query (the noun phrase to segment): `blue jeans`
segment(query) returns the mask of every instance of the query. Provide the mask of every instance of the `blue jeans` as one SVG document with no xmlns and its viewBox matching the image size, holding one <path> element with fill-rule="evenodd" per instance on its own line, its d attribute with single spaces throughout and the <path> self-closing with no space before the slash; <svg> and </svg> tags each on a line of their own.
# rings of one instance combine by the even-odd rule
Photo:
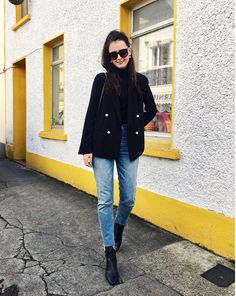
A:
<svg viewBox="0 0 236 296">
<path fill-rule="evenodd" d="M 122 136 L 119 155 L 116 160 L 106 159 L 105 158 L 93 157 L 93 169 L 96 181 L 98 200 L 98 216 L 104 247 L 110 246 L 114 246 L 114 227 L 113 216 L 114 184 L 114 162 L 116 162 L 119 185 L 119 192 L 120 198 L 115 218 L 115 222 L 122 225 L 126 225 L 130 213 L 134 205 L 136 189 L 137 172 L 139 159 L 138 158 L 133 161 L 130 161 L 128 152 L 127 141 L 127 125 L 122 125 Z"/>
</svg>

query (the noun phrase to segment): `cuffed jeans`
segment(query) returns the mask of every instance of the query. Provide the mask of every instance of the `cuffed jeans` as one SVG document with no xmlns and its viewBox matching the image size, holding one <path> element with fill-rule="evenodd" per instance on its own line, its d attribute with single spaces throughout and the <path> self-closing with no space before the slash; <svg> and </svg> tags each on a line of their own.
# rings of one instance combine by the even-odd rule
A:
<svg viewBox="0 0 236 296">
<path fill-rule="evenodd" d="M 113 211 L 114 189 L 114 162 L 116 162 L 117 172 L 118 173 L 119 189 L 120 198 L 115 218 L 115 222 L 121 225 L 126 225 L 130 213 L 134 205 L 136 189 L 137 172 L 139 159 L 138 158 L 130 162 L 127 143 L 127 125 L 122 125 L 122 136 L 119 155 L 116 160 L 106 159 L 105 158 L 93 157 L 93 169 L 96 181 L 98 200 L 98 216 L 104 247 L 110 246 L 114 246 L 114 232 Z"/>
</svg>

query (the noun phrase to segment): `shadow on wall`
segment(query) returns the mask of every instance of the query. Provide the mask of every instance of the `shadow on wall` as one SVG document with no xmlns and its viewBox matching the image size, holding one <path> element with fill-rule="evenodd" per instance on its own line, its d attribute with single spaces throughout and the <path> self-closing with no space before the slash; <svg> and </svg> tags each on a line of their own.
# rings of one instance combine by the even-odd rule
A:
<svg viewBox="0 0 236 296">
<path fill-rule="evenodd" d="M 0 144 L 0 159 L 4 159 L 6 157 L 6 153 L 5 144 L 1 143 Z"/>
</svg>

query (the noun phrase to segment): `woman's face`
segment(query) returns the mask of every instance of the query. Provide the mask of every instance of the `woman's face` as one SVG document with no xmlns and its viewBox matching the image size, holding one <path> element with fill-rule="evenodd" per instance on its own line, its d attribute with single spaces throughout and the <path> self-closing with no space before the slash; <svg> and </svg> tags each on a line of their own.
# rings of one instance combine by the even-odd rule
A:
<svg viewBox="0 0 236 296">
<path fill-rule="evenodd" d="M 131 48 L 129 48 L 123 40 L 118 40 L 110 43 L 109 48 L 109 54 L 111 54 L 110 59 L 111 57 L 111 63 L 118 68 L 122 69 L 126 67 L 129 61 L 129 59 L 131 55 Z"/>
</svg>

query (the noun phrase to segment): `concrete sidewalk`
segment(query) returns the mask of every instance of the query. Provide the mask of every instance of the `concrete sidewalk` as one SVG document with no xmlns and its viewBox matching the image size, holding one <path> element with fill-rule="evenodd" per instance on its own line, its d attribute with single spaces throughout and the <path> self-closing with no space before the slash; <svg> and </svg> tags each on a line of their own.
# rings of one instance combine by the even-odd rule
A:
<svg viewBox="0 0 236 296">
<path fill-rule="evenodd" d="M 124 234 L 124 242 L 117 255 L 119 270 L 123 283 L 115 287 L 109 286 L 104 277 L 104 271 L 105 263 L 97 216 L 96 199 L 89 195 L 61 182 L 39 173 L 28 169 L 14 162 L 7 160 L 0 160 L 0 279 L 4 277 L 6 286 L 17 284 L 20 290 L 19 296 L 59 296 L 70 295 L 77 296 L 98 295 L 137 296 L 141 295 L 170 296 L 182 295 L 187 296 L 226 296 L 234 295 L 234 284 L 226 288 L 220 288 L 202 278 L 200 274 L 219 263 L 234 269 L 232 263 L 172 234 L 151 225 L 132 215 Z"/>
</svg>

